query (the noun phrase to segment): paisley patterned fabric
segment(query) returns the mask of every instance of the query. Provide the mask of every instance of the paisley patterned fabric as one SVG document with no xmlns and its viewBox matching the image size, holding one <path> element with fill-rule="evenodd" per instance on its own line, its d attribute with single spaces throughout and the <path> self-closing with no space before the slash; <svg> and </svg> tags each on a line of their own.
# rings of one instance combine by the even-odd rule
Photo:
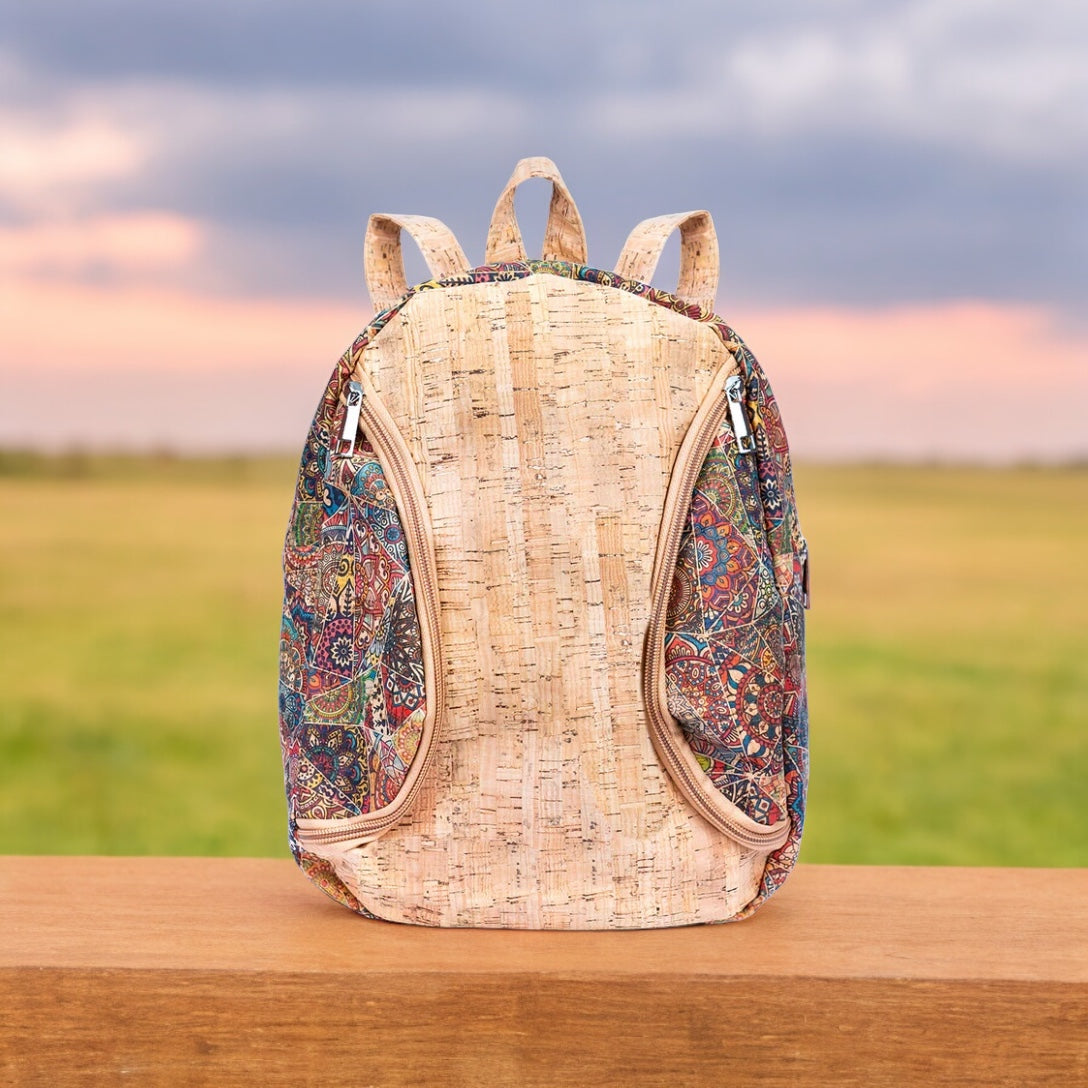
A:
<svg viewBox="0 0 1088 1088">
<path fill-rule="evenodd" d="M 420 742 L 426 708 L 421 640 L 405 544 L 393 498 L 371 447 L 363 440 L 352 458 L 331 459 L 329 432 L 319 413 L 304 452 L 284 551 L 285 595 L 280 644 L 280 724 L 292 836 L 296 819 L 351 816 L 382 808 L 396 797 Z"/>
<path fill-rule="evenodd" d="M 808 724 L 804 660 L 804 571 L 808 552 L 798 522 L 786 436 L 770 386 L 754 357 L 743 345 L 738 354 L 746 374 L 747 406 L 756 445 L 756 457 L 739 453 L 731 428 L 723 427 L 711 448 L 693 490 L 691 510 L 679 553 L 666 619 L 666 675 L 669 709 L 684 731 L 697 758 L 720 792 L 754 821 L 770 826 L 788 818 L 791 832 L 785 844 L 769 856 L 759 897 L 744 911 L 749 914 L 784 882 L 796 859 L 803 827 L 808 768 Z"/>
<path fill-rule="evenodd" d="M 775 582 L 773 558 L 764 533 L 759 485 L 752 457 L 738 453 L 731 429 L 722 431 L 711 448 L 694 489 L 687 527 L 681 543 L 666 620 L 665 652 L 669 710 L 684 730 L 693 751 L 719 791 L 752 819 L 772 826 L 786 817 L 781 739 L 783 654 L 783 599 Z"/>
<path fill-rule="evenodd" d="M 749 915 L 783 884 L 797 859 L 803 829 L 809 764 L 808 714 L 804 648 L 805 627 L 807 547 L 800 528 L 795 497 L 788 444 L 781 416 L 764 372 L 745 346 L 738 353 L 747 373 L 748 406 L 756 443 L 756 456 L 765 530 L 774 565 L 775 579 L 783 599 L 781 688 L 782 692 L 781 745 L 786 804 L 790 823 L 790 838 L 766 862 L 760 894 L 745 909 L 741 917 Z"/>
<path fill-rule="evenodd" d="M 410 299 L 423 291 L 549 274 L 623 290 L 711 326 L 722 339 L 733 343 L 745 377 L 756 456 L 739 453 L 730 426 L 725 422 L 697 478 L 667 610 L 666 669 L 669 708 L 716 789 L 748 816 L 767 826 L 790 820 L 787 843 L 768 856 L 759 895 L 742 913 L 745 917 L 782 884 L 796 860 L 803 823 L 808 765 L 808 734 L 804 660 L 803 574 L 807 555 L 796 512 L 788 447 L 777 404 L 759 364 L 729 326 L 713 313 L 656 288 L 601 270 L 561 261 L 525 261 L 487 266 L 414 286 L 395 306 L 378 314 L 340 359 L 315 415 L 302 457 L 284 552 L 285 594 L 281 640 L 280 724 L 293 853 L 317 884 L 335 899 L 366 914 L 324 861 L 301 850 L 293 834 L 297 818 L 349 816 L 381 809 L 395 798 L 418 748 L 426 707 L 420 633 L 402 527 L 381 467 L 365 440 L 350 459 L 330 456 L 341 419 L 341 393 L 366 346 Z"/>
</svg>

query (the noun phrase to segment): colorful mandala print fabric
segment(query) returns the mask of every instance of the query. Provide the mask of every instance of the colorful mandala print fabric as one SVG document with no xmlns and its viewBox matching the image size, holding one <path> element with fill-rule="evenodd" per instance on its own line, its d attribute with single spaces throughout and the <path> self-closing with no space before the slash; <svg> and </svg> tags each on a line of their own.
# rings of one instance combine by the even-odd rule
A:
<svg viewBox="0 0 1088 1088">
<path fill-rule="evenodd" d="M 724 430 L 717 437 L 697 481 L 674 576 L 666 620 L 665 658 L 669 710 L 684 732 L 701 765 L 721 793 L 755 821 L 772 826 L 784 819 L 786 806 L 781 739 L 783 700 L 783 598 L 776 585 L 773 558 L 762 530 L 762 505 L 756 468 L 751 457 L 737 452 L 732 430 Z"/>
<path fill-rule="evenodd" d="M 396 797 L 419 745 L 426 706 L 421 642 L 403 533 L 382 469 L 364 440 L 350 459 L 331 457 L 342 392 L 364 348 L 410 298 L 425 290 L 550 274 L 624 290 L 711 326 L 726 342 L 739 339 L 717 315 L 657 289 L 595 268 L 556 261 L 530 261 L 479 267 L 461 275 L 417 284 L 397 305 L 376 316 L 337 364 L 313 421 L 303 455 L 284 553 L 285 598 L 281 636 L 280 723 L 293 853 L 308 875 L 334 899 L 367 914 L 326 862 L 300 849 L 293 834 L 297 818 L 344 817 L 381 809 Z M 750 913 L 782 884 L 795 862 L 803 823 L 808 749 L 803 643 L 802 572 L 806 554 L 796 515 L 788 447 L 772 391 L 754 357 L 742 346 L 738 356 L 745 370 L 756 458 L 737 452 L 731 430 L 724 425 L 698 477 L 669 602 L 665 653 L 669 706 L 714 786 L 748 815 L 765 825 L 791 819 L 790 839 L 768 858 L 759 895 L 741 915 Z"/>
<path fill-rule="evenodd" d="M 747 375 L 747 402 L 756 443 L 756 458 L 738 452 L 732 431 L 724 427 L 715 440 L 693 489 L 692 504 L 675 571 L 666 620 L 666 677 L 669 709 L 682 728 L 697 758 L 719 791 L 755 821 L 771 826 L 788 817 L 791 823 L 790 839 L 769 857 L 759 898 L 745 910 L 751 912 L 783 883 L 796 859 L 803 824 L 807 774 L 808 728 L 804 657 L 804 567 L 808 555 L 796 515 L 786 436 L 769 384 L 754 358 L 743 348 L 740 355 Z"/>
<path fill-rule="evenodd" d="M 280 644 L 280 723 L 293 851 L 314 880 L 342 902 L 347 893 L 319 858 L 302 858 L 294 839 L 295 819 L 352 816 L 384 807 L 396 797 L 419 745 L 426 708 L 421 640 L 403 534 L 393 498 L 371 447 L 364 440 L 352 458 L 332 459 L 325 417 L 330 406 L 323 402 L 304 451 L 284 552 L 285 595 Z"/>
<path fill-rule="evenodd" d="M 741 916 L 751 913 L 783 883 L 796 862 L 803 827 L 808 776 L 808 712 L 804 657 L 805 619 L 805 568 L 807 564 L 807 546 L 800 529 L 795 498 L 788 445 L 782 419 L 768 381 L 754 357 L 745 348 L 740 352 L 748 377 L 748 401 L 756 443 L 759 485 L 765 532 L 773 562 L 776 583 L 782 598 L 781 713 L 780 738 L 786 809 L 791 823 L 790 835 L 785 844 L 768 857 L 760 893 Z"/>
</svg>

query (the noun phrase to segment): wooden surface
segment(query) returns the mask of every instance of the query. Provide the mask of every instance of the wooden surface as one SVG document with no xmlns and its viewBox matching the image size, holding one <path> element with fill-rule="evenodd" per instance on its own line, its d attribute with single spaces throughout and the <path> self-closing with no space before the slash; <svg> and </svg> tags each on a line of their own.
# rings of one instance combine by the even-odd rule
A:
<svg viewBox="0 0 1088 1088">
<path fill-rule="evenodd" d="M 782 892 L 755 918 L 737 925 L 623 933 L 440 931 L 366 921 L 329 902 L 281 859 L 0 858 L 0 1083 L 7 1085 L 127 1084 L 144 1085 L 564 1086 L 843 1085 L 1088 1085 L 1088 871 L 801 866 Z"/>
</svg>

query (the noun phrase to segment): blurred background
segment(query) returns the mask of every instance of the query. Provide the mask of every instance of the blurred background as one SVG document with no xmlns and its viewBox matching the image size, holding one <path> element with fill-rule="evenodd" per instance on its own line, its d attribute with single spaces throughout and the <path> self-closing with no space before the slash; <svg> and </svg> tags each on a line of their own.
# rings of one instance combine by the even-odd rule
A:
<svg viewBox="0 0 1088 1088">
<path fill-rule="evenodd" d="M 1074 0 L 815 0 L 760 3 L 399 4 L 233 0 L 0 0 L 0 852 L 285 854 L 275 695 L 282 538 L 303 434 L 332 364 L 370 316 L 360 264 L 366 217 L 374 210 L 438 215 L 479 263 L 491 207 L 518 157 L 541 153 L 557 160 L 586 220 L 591 264 L 612 268 L 627 233 L 642 217 L 704 206 L 715 216 L 724 258 L 718 310 L 750 343 L 774 382 L 794 447 L 802 521 L 814 555 L 809 654 L 813 732 L 813 787 L 803 860 L 874 863 L 1088 865 L 1088 396 L 1088 8 Z M 518 203 L 528 246 L 539 246 L 549 187 L 530 182 Z M 674 240 L 654 281 L 672 288 L 679 259 Z M 421 260 L 408 254 L 409 280 L 425 276 Z"/>
</svg>

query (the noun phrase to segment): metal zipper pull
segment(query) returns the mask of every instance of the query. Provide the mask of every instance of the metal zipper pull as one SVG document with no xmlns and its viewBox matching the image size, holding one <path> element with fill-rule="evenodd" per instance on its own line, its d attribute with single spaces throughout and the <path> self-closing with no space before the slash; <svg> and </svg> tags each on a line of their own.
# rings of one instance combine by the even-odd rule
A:
<svg viewBox="0 0 1088 1088">
<path fill-rule="evenodd" d="M 744 388 L 744 379 L 739 375 L 733 375 L 726 380 L 725 389 L 728 400 L 731 420 L 739 451 L 743 453 L 749 453 L 755 450 L 754 438 L 749 423 L 743 400 Z"/>
<path fill-rule="evenodd" d="M 349 457 L 353 455 L 357 437 L 363 397 L 363 390 L 361 384 L 356 381 L 349 381 L 346 386 L 345 397 L 345 413 L 343 426 L 337 449 L 337 457 Z"/>
</svg>

